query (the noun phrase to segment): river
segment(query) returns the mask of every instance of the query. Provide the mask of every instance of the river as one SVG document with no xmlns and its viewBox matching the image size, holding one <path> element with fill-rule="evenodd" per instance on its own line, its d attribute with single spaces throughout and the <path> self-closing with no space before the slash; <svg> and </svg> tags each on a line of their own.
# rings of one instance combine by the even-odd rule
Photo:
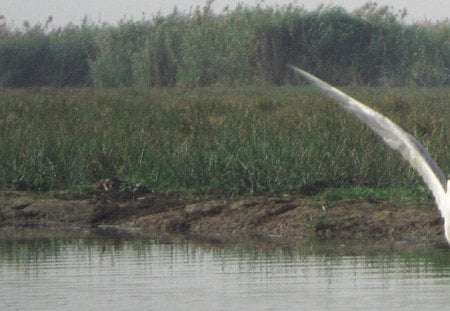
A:
<svg viewBox="0 0 450 311">
<path fill-rule="evenodd" d="M 405 243 L 371 242 L 358 243 L 346 241 L 320 241 L 314 240 L 285 243 L 270 241 L 202 241 L 179 237 L 146 237 L 108 232 L 69 232 L 33 230 L 0 231 L 0 310 L 370 310 L 441 310 L 446 309 L 450 301 L 450 253 L 447 248 L 433 245 L 409 245 Z"/>
</svg>

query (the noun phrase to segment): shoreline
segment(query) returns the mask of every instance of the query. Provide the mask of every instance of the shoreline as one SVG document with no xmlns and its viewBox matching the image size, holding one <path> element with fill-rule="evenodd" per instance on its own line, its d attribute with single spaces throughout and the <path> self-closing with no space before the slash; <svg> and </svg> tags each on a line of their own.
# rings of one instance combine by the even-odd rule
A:
<svg viewBox="0 0 450 311">
<path fill-rule="evenodd" d="M 89 194 L 79 198 L 68 196 L 64 198 L 43 195 L 35 196 L 27 192 L 3 191 L 0 195 L 0 227 L 85 228 L 108 228 L 152 234 L 156 233 L 179 233 L 211 239 L 223 239 L 233 237 L 284 240 L 298 240 L 311 238 L 353 240 L 357 241 L 372 240 L 401 241 L 415 243 L 445 243 L 443 221 L 433 203 L 423 203 L 399 205 L 383 200 L 358 199 L 334 201 L 323 204 L 306 196 L 298 195 L 276 196 L 269 195 L 241 196 L 233 199 L 218 196 L 198 198 L 179 193 L 156 194 L 150 193 L 135 197 L 130 197 L 121 193 L 110 192 Z"/>
</svg>

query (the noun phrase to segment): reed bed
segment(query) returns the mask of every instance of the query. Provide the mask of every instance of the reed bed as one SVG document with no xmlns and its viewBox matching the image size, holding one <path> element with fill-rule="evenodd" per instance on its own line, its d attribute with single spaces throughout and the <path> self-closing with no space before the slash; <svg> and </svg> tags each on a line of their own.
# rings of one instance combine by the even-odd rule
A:
<svg viewBox="0 0 450 311">
<path fill-rule="evenodd" d="M 310 86 L 297 87 L 285 86 L 281 87 L 251 87 L 229 88 L 215 87 L 192 89 L 176 88 L 130 89 L 5 89 L 0 94 L 0 188 L 40 190 L 83 188 L 105 178 L 117 177 L 132 185 L 140 183 L 155 191 L 184 191 L 207 192 L 216 191 L 233 194 L 271 192 L 296 192 L 315 187 L 398 187 L 425 189 L 417 174 L 394 152 L 390 150 L 364 126 Z M 450 157 L 449 148 L 450 90 L 443 88 L 400 88 L 396 89 L 376 88 L 346 88 L 349 93 L 383 112 L 423 142 L 444 172 L 450 171 Z"/>
<path fill-rule="evenodd" d="M 283 84 L 291 80 L 284 64 L 291 63 L 313 72 L 324 79 L 338 85 L 385 86 L 450 86 L 450 21 L 405 23 L 405 12 L 398 12 L 387 6 L 379 6 L 374 2 L 368 2 L 352 13 L 338 6 L 323 6 L 309 12 L 295 4 L 279 7 L 266 7 L 261 4 L 253 7 L 241 5 L 232 10 L 216 13 L 211 10 L 211 0 L 202 7 L 198 7 L 188 12 L 179 12 L 175 9 L 171 14 L 165 16 L 157 15 L 149 19 L 133 20 L 123 20 L 116 25 L 96 24 L 86 19 L 81 25 L 67 25 L 63 27 L 52 27 L 51 18 L 44 24 L 30 25 L 26 23 L 22 29 L 9 28 L 6 17 L 0 16 L 0 87 L 57 86 L 136 87 L 183 86 L 195 87 L 212 86 L 217 84 L 230 86 L 245 85 Z"/>
</svg>

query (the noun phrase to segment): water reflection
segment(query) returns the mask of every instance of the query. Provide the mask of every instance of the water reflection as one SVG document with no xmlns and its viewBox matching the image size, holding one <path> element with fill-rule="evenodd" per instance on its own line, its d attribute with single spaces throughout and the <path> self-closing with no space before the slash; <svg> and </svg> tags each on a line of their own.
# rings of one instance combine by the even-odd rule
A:
<svg viewBox="0 0 450 311">
<path fill-rule="evenodd" d="M 2 310 L 14 309 L 27 310 L 93 309 L 130 310 L 154 309 L 161 310 L 238 310 L 335 309 L 416 309 L 421 306 L 427 309 L 437 308 L 447 301 L 447 293 L 450 288 L 450 255 L 447 249 L 440 249 L 433 246 L 416 246 L 403 244 L 369 243 L 364 244 L 310 241 L 290 243 L 257 242 L 223 243 L 202 242 L 173 237 L 137 238 L 133 236 L 113 234 L 104 232 L 67 234 L 67 232 L 13 231 L 3 233 L 0 238 L 0 305 Z"/>
</svg>

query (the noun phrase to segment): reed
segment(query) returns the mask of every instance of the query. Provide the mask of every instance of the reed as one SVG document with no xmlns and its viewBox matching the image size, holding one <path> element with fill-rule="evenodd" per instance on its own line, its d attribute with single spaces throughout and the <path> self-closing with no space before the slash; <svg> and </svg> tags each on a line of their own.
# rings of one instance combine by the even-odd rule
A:
<svg viewBox="0 0 450 311">
<path fill-rule="evenodd" d="M 118 177 L 132 184 L 142 183 L 156 191 L 219 191 L 232 194 L 270 192 L 300 192 L 309 187 L 352 187 L 357 186 L 423 188 L 420 178 L 396 153 L 389 150 L 368 130 L 311 87 L 250 87 L 230 88 L 216 87 L 193 89 L 175 88 L 129 89 L 6 89 L 0 93 L 0 188 L 48 190 L 82 187 L 92 184 L 102 178 Z M 447 145 L 450 133 L 448 127 L 450 90 L 443 88 L 400 88 L 396 89 L 376 88 L 352 88 L 346 90 L 355 97 L 373 105 L 423 142 L 444 171 L 449 171 L 450 160 Z"/>
<path fill-rule="evenodd" d="M 285 63 L 292 63 L 316 74 L 327 81 L 341 85 L 408 86 L 442 86 L 450 84 L 450 26 L 448 22 L 406 24 L 403 15 L 371 1 L 354 12 L 348 12 L 339 7 L 322 7 L 312 11 L 307 11 L 296 5 L 275 8 L 258 5 L 254 7 L 240 6 L 220 13 L 213 13 L 208 1 L 203 8 L 199 7 L 187 13 L 181 13 L 175 10 L 167 16 L 157 15 L 147 20 L 125 20 L 115 25 L 96 25 L 85 20 L 80 26 L 69 25 L 51 30 L 51 22 L 31 26 L 27 24 L 22 30 L 9 29 L 6 23 L 0 23 L 0 87 L 46 86 L 153 87 L 174 85 L 196 87 L 216 85 L 281 85 L 291 81 L 285 67 Z"/>
</svg>

